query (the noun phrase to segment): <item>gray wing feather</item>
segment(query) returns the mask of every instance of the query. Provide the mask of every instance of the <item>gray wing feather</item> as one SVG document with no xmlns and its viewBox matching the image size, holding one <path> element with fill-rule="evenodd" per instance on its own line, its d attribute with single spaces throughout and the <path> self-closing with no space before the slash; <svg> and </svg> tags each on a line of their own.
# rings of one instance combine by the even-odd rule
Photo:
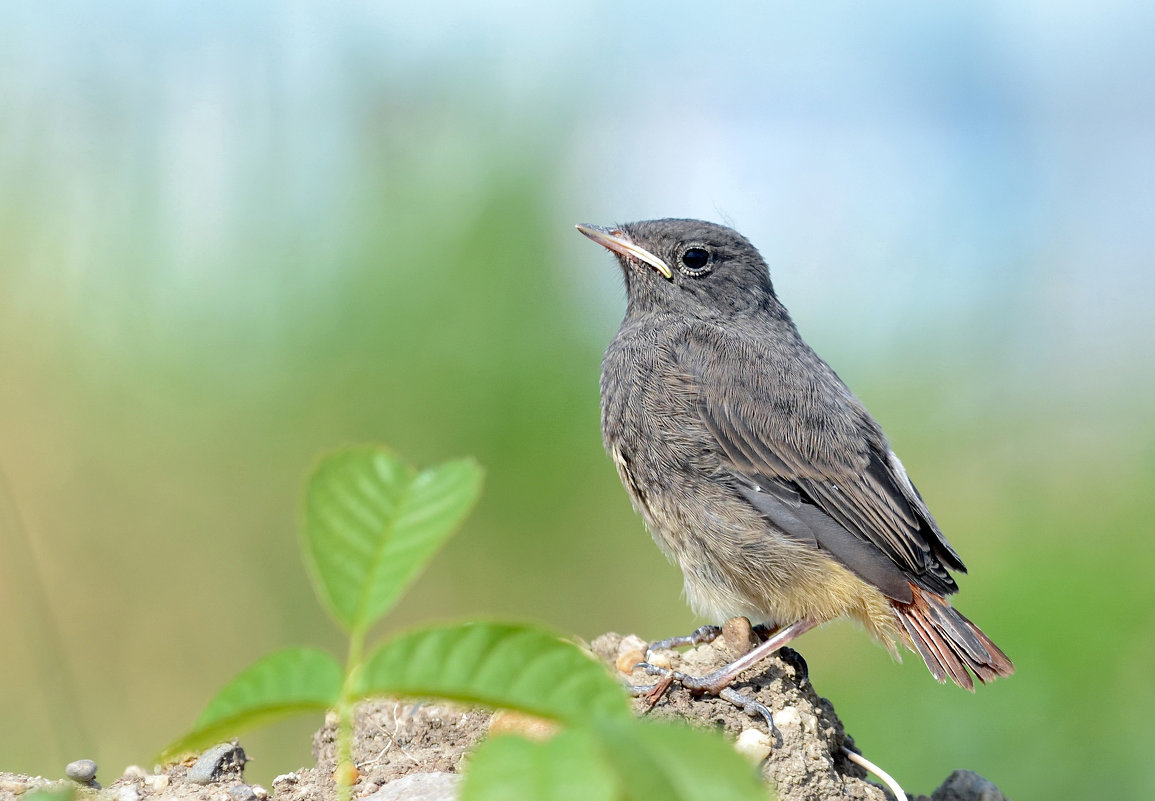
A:
<svg viewBox="0 0 1155 801">
<path fill-rule="evenodd" d="M 764 343 L 742 340 L 710 325 L 690 330 L 675 355 L 688 383 L 696 388 L 701 421 L 712 436 L 725 469 L 734 477 L 739 493 L 767 519 L 790 536 L 829 552 L 835 559 L 897 601 L 911 602 L 910 581 L 944 596 L 958 590 L 947 568 L 965 571 L 964 564 L 947 541 L 890 450 L 877 424 L 827 365 L 800 342 L 810 360 L 797 375 L 782 375 L 791 363 Z M 725 353 L 724 366 L 716 357 Z"/>
</svg>

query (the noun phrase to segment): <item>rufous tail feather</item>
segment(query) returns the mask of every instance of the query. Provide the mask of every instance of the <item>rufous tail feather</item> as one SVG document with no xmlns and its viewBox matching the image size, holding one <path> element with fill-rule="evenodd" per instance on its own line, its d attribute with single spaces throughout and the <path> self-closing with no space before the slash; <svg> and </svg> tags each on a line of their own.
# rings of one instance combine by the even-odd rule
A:
<svg viewBox="0 0 1155 801">
<path fill-rule="evenodd" d="M 1014 671 L 1013 662 L 979 628 L 941 597 L 912 584 L 913 599 L 910 604 L 893 603 L 894 610 L 908 637 L 911 648 L 920 654 L 933 676 L 942 683 L 948 678 L 961 687 L 973 691 L 974 683 L 971 674 L 984 684 L 1000 676 L 1010 676 Z"/>
</svg>

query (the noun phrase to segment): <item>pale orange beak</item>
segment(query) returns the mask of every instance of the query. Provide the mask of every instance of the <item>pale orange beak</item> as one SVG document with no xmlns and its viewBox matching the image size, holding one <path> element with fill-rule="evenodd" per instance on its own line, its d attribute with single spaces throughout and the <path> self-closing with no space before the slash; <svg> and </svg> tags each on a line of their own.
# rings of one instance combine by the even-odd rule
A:
<svg viewBox="0 0 1155 801">
<path fill-rule="evenodd" d="M 649 265 L 655 269 L 666 279 L 671 279 L 673 274 L 671 269 L 662 259 L 629 241 L 621 230 L 608 228 L 589 224 L 576 224 L 576 229 L 590 239 L 616 253 Z"/>
</svg>

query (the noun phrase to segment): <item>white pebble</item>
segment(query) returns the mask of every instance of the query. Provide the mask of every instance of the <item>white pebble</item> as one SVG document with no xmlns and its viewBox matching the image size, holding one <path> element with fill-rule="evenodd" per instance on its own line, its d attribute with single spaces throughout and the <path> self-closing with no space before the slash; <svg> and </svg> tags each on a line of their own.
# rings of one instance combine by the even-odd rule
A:
<svg viewBox="0 0 1155 801">
<path fill-rule="evenodd" d="M 648 663 L 656 667 L 663 668 L 670 668 L 672 664 L 668 655 L 664 652 L 651 652 Z"/>
<path fill-rule="evenodd" d="M 87 783 L 91 782 L 95 779 L 97 772 L 97 765 L 93 760 L 87 759 L 82 759 L 71 762 L 66 766 L 65 771 L 66 777 L 80 783 Z"/>
<path fill-rule="evenodd" d="M 770 755 L 772 748 L 772 741 L 768 733 L 754 728 L 747 728 L 741 732 L 735 743 L 735 749 L 753 763 L 757 764 Z"/>
<path fill-rule="evenodd" d="M 800 714 L 796 708 L 792 706 L 788 706 L 774 713 L 773 716 L 776 728 L 802 728 L 802 719 Z"/>
</svg>

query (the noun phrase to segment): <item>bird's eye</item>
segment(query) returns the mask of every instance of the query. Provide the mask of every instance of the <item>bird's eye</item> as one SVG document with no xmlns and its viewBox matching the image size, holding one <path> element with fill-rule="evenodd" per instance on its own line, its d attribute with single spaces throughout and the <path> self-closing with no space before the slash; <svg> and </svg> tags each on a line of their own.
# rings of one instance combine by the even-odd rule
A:
<svg viewBox="0 0 1155 801">
<path fill-rule="evenodd" d="M 709 272 L 711 255 L 709 251 L 704 248 L 695 246 L 685 249 L 682 253 L 680 259 L 682 272 L 690 276 L 700 276 Z"/>
</svg>

